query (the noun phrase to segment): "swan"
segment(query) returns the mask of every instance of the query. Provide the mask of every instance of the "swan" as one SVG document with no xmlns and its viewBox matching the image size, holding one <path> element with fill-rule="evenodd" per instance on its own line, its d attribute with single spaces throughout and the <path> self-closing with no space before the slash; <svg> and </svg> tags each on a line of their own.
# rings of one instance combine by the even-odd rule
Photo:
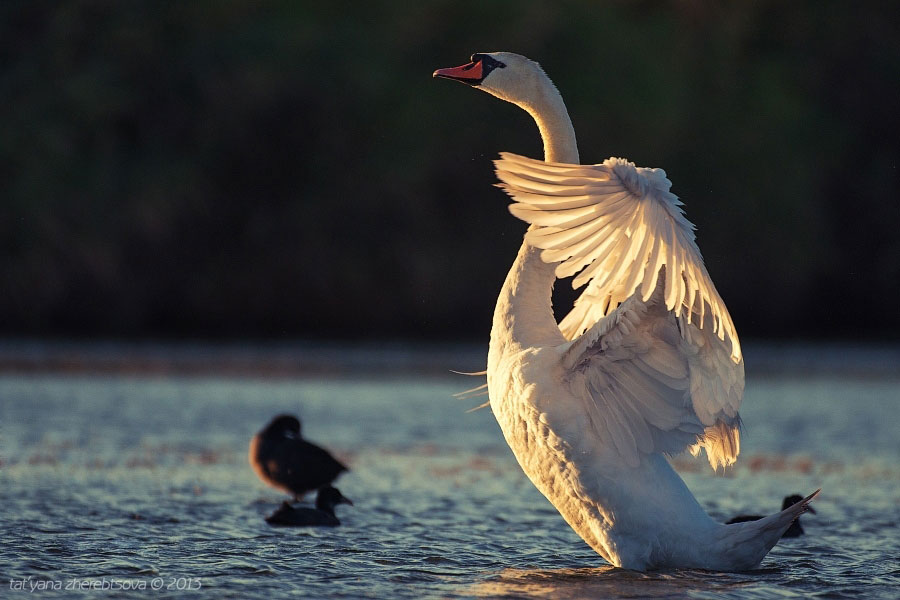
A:
<svg viewBox="0 0 900 600">
<path fill-rule="evenodd" d="M 521 107 L 535 119 L 544 145 L 544 161 L 502 152 L 495 164 L 501 187 L 512 198 L 511 213 L 530 225 L 501 290 L 494 311 L 486 373 L 490 407 L 520 467 L 580 537 L 611 565 L 628 569 L 693 568 L 739 572 L 755 568 L 819 491 L 783 511 L 754 522 L 725 525 L 714 521 L 703 509 L 665 457 L 689 449 L 695 455 L 704 450 L 713 470 L 734 464 L 740 448 L 740 406 L 744 384 L 744 363 L 735 326 L 703 263 L 693 232 L 663 170 L 643 168 L 617 157 L 595 165 L 580 165 L 574 130 L 561 95 L 538 63 L 516 53 L 475 53 L 466 65 L 436 70 L 432 76 L 459 81 Z M 586 286 L 570 313 L 557 324 L 550 304 L 555 279 L 574 275 L 573 287 Z"/>
</svg>

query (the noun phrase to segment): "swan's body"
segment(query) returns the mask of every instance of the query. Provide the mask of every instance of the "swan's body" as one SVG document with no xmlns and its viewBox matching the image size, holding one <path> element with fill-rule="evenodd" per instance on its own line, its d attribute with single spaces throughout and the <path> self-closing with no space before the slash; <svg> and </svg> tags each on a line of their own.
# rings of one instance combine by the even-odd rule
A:
<svg viewBox="0 0 900 600">
<path fill-rule="evenodd" d="M 487 366 L 490 404 L 505 438 L 527 476 L 589 545 L 613 565 L 641 570 L 676 566 L 739 571 L 755 567 L 812 498 L 760 521 L 726 526 L 710 519 L 664 456 L 690 448 L 695 454 L 704 448 L 713 468 L 733 464 L 739 451 L 739 406 L 743 391 L 743 362 L 735 327 L 704 266 L 692 232 L 662 170 L 637 168 L 618 158 L 599 165 L 579 165 L 575 134 L 561 96 L 538 64 L 514 53 L 475 54 L 470 65 L 436 71 L 435 75 L 465 82 L 524 108 L 537 122 L 545 147 L 545 162 L 503 153 L 495 165 L 503 187 L 513 197 L 512 214 L 532 224 L 500 292 L 494 315 Z M 570 314 L 557 324 L 552 312 L 551 293 L 556 278 L 578 273 L 573 285 L 588 285 Z"/>
</svg>

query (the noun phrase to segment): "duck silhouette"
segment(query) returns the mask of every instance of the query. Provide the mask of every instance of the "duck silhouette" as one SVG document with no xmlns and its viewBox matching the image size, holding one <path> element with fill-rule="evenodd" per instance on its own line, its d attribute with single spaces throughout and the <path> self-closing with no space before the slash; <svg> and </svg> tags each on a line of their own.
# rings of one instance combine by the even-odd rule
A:
<svg viewBox="0 0 900 600">
<path fill-rule="evenodd" d="M 278 415 L 267 426 L 252 438 L 249 448 L 249 462 L 260 479 L 268 485 L 289 492 L 296 502 L 309 492 L 331 484 L 347 467 L 337 460 L 326 450 L 301 438 L 301 421 L 294 415 Z"/>
<path fill-rule="evenodd" d="M 798 517 L 785 532 L 781 537 L 797 537 L 805 534 Z M 765 517 L 761 515 L 739 515 L 730 520 L 725 524 L 730 524 L 749 521 L 756 521 Z M 803 497 L 799 495 L 792 495 L 784 498 L 782 506 L 782 511 L 794 505 L 803 500 Z M 816 515 L 816 511 L 809 505 L 808 511 Z"/>
<path fill-rule="evenodd" d="M 286 501 L 271 515 L 265 519 L 268 524 L 275 526 L 339 526 L 340 522 L 335 515 L 334 509 L 337 504 L 345 503 L 352 505 L 352 501 L 342 495 L 338 489 L 330 486 L 323 486 L 318 492 L 315 504 L 316 508 L 296 508 Z"/>
</svg>

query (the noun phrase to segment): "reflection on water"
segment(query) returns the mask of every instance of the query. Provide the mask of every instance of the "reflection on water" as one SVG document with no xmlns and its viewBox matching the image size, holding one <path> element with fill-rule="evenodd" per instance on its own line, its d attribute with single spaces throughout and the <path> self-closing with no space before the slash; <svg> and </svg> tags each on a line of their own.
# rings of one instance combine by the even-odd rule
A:
<svg viewBox="0 0 900 600">
<path fill-rule="evenodd" d="M 749 380 L 742 412 L 746 426 L 741 460 L 724 477 L 713 475 L 702 459 L 679 458 L 674 462 L 705 509 L 722 522 L 737 514 L 775 512 L 784 496 L 824 488 L 814 515 L 804 516 L 805 537 L 780 541 L 756 572 L 731 574 L 686 570 L 645 574 L 609 567 L 579 539 L 521 473 L 488 409 L 466 414 L 472 404 L 453 399 L 452 393 L 471 387 L 472 378 L 243 379 L 211 377 L 52 376 L 0 376 L 0 589 L 9 589 L 5 578 L 118 577 L 196 577 L 204 586 L 189 596 L 263 598 L 276 596 L 376 598 L 475 597 L 523 598 L 674 597 L 733 598 L 787 596 L 895 598 L 900 576 L 896 561 L 900 548 L 899 381 L 891 377 L 846 379 L 824 376 Z M 259 483 L 246 461 L 248 439 L 274 415 L 292 411 L 303 416 L 305 436 L 332 449 L 352 469 L 337 484 L 355 505 L 340 508 L 341 527 L 327 531 L 270 528 L 262 520 L 284 497 Z"/>
<path fill-rule="evenodd" d="M 471 595 L 475 597 L 506 598 L 564 598 L 574 600 L 620 597 L 663 598 L 689 597 L 698 594 L 726 597 L 755 582 L 758 574 L 726 574 L 695 570 L 681 570 L 669 572 L 643 573 L 607 566 L 598 567 L 539 570 L 526 570 L 506 569 L 469 588 Z"/>
</svg>

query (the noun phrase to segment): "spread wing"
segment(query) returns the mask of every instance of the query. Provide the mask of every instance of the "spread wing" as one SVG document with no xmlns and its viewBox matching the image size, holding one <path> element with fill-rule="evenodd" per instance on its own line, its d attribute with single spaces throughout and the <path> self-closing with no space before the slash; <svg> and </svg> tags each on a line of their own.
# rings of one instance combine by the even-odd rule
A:
<svg viewBox="0 0 900 600">
<path fill-rule="evenodd" d="M 655 452 L 676 453 L 690 447 L 695 454 L 703 447 L 713 468 L 733 464 L 739 452 L 740 426 L 739 408 L 743 392 L 744 372 L 739 342 L 729 313 L 710 279 L 694 240 L 693 227 L 685 218 L 679 201 L 669 190 L 671 184 L 662 170 L 637 168 L 623 159 L 610 159 L 599 165 L 572 165 L 542 162 L 503 152 L 496 164 L 502 188 L 515 200 L 510 212 L 531 224 L 525 241 L 541 249 L 544 262 L 558 262 L 557 277 L 576 275 L 573 286 L 588 285 L 571 312 L 560 322 L 560 330 L 571 341 L 563 356 L 567 382 L 573 394 L 583 400 L 598 438 L 613 446 L 629 465 L 637 465 L 640 454 Z"/>
<path fill-rule="evenodd" d="M 743 362 L 734 364 L 727 346 L 707 328 L 699 328 L 667 309 L 664 299 L 664 284 L 659 282 L 655 291 L 646 302 L 636 293 L 568 346 L 563 356 L 567 384 L 573 395 L 583 401 L 596 435 L 615 449 L 628 466 L 637 466 L 640 454 L 660 453 L 675 454 L 689 448 L 695 455 L 703 448 L 712 467 L 729 466 L 735 462 L 740 448 L 740 407 L 744 384 Z"/>
<path fill-rule="evenodd" d="M 689 323 L 696 321 L 703 326 L 707 312 L 712 316 L 711 327 L 720 339 L 729 341 L 734 362 L 741 361 L 741 351 L 733 322 L 706 269 L 694 239 L 693 226 L 685 217 L 679 199 L 669 191 L 671 184 L 661 169 L 638 168 L 623 159 L 611 158 L 598 165 L 573 165 L 540 161 L 503 152 L 495 163 L 501 186 L 516 202 L 509 207 L 512 214 L 533 225 L 524 239 L 531 245 L 541 249 L 544 262 L 559 262 L 555 273 L 561 278 L 577 274 L 572 287 L 587 286 L 572 310 L 560 323 L 560 329 L 568 339 L 574 339 L 637 291 L 646 302 L 652 294 L 664 266 L 664 295 L 666 307 L 678 317 L 685 315 Z"/>
</svg>

